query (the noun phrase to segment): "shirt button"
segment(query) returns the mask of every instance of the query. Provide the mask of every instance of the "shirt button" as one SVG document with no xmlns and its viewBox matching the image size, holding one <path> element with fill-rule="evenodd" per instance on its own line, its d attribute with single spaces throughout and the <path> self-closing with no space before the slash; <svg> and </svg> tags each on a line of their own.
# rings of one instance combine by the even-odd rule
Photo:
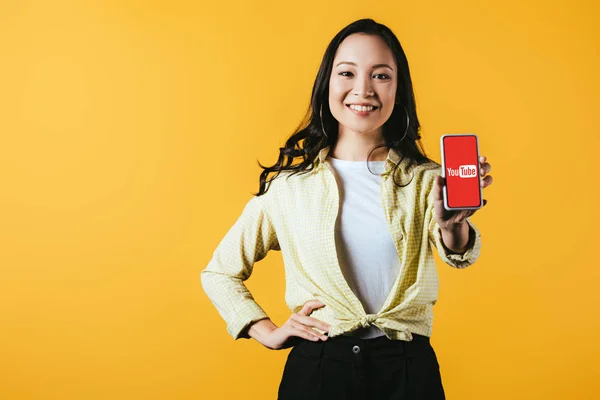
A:
<svg viewBox="0 0 600 400">
<path fill-rule="evenodd" d="M 352 349 L 353 353 L 358 354 L 360 351 L 360 347 L 355 345 Z"/>
</svg>

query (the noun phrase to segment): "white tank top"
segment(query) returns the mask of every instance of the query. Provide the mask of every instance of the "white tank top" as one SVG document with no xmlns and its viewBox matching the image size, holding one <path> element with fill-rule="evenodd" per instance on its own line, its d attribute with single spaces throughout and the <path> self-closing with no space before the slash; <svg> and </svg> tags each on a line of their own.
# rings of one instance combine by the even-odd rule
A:
<svg viewBox="0 0 600 400">
<path fill-rule="evenodd" d="M 326 160 L 332 168 L 337 181 L 340 195 L 340 206 L 335 228 L 336 247 L 340 266 L 343 274 L 350 287 L 362 304 L 367 314 L 374 314 L 380 310 L 399 274 L 401 264 L 384 215 L 380 194 L 380 175 L 384 170 L 384 161 L 369 161 L 367 166 L 367 161 L 351 161 L 336 159 L 329 156 Z M 384 335 L 380 329 L 374 326 L 370 326 L 346 334 L 366 339 Z"/>
</svg>

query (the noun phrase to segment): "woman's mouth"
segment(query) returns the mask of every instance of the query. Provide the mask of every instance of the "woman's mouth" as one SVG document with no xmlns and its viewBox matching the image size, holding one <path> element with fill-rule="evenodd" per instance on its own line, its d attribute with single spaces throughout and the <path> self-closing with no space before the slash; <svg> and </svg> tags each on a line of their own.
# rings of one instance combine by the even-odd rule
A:
<svg viewBox="0 0 600 400">
<path fill-rule="evenodd" d="M 376 106 L 359 106 L 347 104 L 345 106 L 351 111 L 357 115 L 360 116 L 367 116 L 371 115 L 374 111 L 378 109 L 378 107 Z"/>
</svg>

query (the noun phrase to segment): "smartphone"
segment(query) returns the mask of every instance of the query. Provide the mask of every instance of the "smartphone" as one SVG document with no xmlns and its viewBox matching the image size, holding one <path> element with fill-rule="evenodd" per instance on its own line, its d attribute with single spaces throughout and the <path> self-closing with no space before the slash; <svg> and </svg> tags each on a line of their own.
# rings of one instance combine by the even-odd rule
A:
<svg viewBox="0 0 600 400">
<path fill-rule="evenodd" d="M 478 209 L 483 206 L 482 189 L 480 182 L 480 173 L 478 139 L 477 135 L 473 134 L 446 134 L 441 137 L 442 175 L 446 180 L 443 191 L 444 206 L 446 210 L 459 210 Z"/>
</svg>

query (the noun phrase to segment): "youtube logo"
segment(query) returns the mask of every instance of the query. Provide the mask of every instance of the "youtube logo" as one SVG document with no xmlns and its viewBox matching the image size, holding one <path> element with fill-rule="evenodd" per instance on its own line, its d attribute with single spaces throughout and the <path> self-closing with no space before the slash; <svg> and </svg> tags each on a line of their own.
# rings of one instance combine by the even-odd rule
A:
<svg viewBox="0 0 600 400">
<path fill-rule="evenodd" d="M 447 175 L 450 176 L 457 176 L 461 178 L 473 178 L 477 176 L 477 170 L 475 165 L 461 165 L 458 169 L 448 168 L 447 169 Z"/>
</svg>

